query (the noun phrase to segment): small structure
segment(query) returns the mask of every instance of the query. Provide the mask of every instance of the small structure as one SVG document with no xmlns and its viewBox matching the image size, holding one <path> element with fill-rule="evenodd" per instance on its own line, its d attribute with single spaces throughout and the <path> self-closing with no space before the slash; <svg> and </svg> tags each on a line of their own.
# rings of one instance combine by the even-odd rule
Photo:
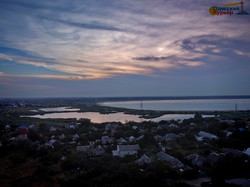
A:
<svg viewBox="0 0 250 187">
<path fill-rule="evenodd" d="M 218 138 L 219 137 L 215 135 L 207 132 L 201 131 L 197 134 L 201 137 L 204 138 L 211 140 L 217 140 Z"/>
<path fill-rule="evenodd" d="M 155 135 L 154 138 L 156 141 L 160 141 L 159 142 L 164 140 L 164 137 L 163 137 L 159 135 Z"/>
<path fill-rule="evenodd" d="M 179 126 L 175 124 L 170 124 L 169 127 L 172 128 L 179 128 Z"/>
<path fill-rule="evenodd" d="M 128 138 L 129 142 L 133 142 L 137 139 L 133 136 L 131 136 Z"/>
<path fill-rule="evenodd" d="M 139 136 L 136 140 L 138 141 L 143 139 L 144 137 L 144 135 Z"/>
<path fill-rule="evenodd" d="M 168 128 L 169 126 L 169 124 L 159 124 L 157 128 L 160 129 Z"/>
<path fill-rule="evenodd" d="M 109 142 L 109 144 L 114 142 L 114 138 L 112 137 L 104 136 L 102 136 L 101 140 L 103 145 L 104 144 L 108 144 Z"/>
<path fill-rule="evenodd" d="M 99 145 L 100 146 L 98 146 L 92 150 L 92 154 L 96 156 L 99 156 L 104 154 L 105 152 L 104 148 L 103 147 Z"/>
<path fill-rule="evenodd" d="M 53 127 L 50 127 L 49 131 L 52 132 L 58 131 L 57 130 L 57 128 L 56 128 L 52 126 Z"/>
<path fill-rule="evenodd" d="M 65 135 L 63 134 L 62 133 L 59 137 L 60 141 L 61 140 L 65 139 Z"/>
<path fill-rule="evenodd" d="M 52 148 L 54 148 L 54 145 L 53 144 L 57 141 L 53 139 L 50 140 L 46 143 L 44 144 Z"/>
<path fill-rule="evenodd" d="M 119 144 L 122 144 L 128 142 L 123 138 L 121 136 L 121 138 L 117 140 L 118 145 Z"/>
<path fill-rule="evenodd" d="M 107 124 L 105 127 L 105 131 L 108 131 L 114 129 L 116 129 L 120 126 L 117 124 Z"/>
<path fill-rule="evenodd" d="M 203 157 L 198 155 L 199 154 L 191 154 L 187 156 L 186 155 L 185 159 L 190 162 L 193 166 L 197 166 L 199 167 L 203 166 L 204 162 L 205 164 L 206 158 Z"/>
<path fill-rule="evenodd" d="M 158 154 L 156 155 L 159 160 L 164 160 L 168 162 L 173 168 L 183 168 L 184 166 L 184 164 L 180 161 L 172 156 L 167 154 L 163 152 L 158 152 L 160 153 L 156 153 Z"/>
<path fill-rule="evenodd" d="M 79 128 L 80 123 L 74 122 L 69 123 L 71 124 L 65 125 L 66 130 L 67 129 L 74 129 Z"/>
<path fill-rule="evenodd" d="M 213 165 L 214 164 L 218 162 L 221 157 L 220 158 L 220 154 L 213 152 L 207 157 L 207 162 Z"/>
<path fill-rule="evenodd" d="M 141 159 L 136 160 L 136 163 L 140 165 L 148 164 L 152 162 L 152 158 L 151 160 L 147 155 L 143 154 L 140 158 Z"/>
<path fill-rule="evenodd" d="M 88 145 L 84 146 L 78 146 L 76 147 L 76 151 L 86 152 L 90 150 L 90 146 Z"/>
<path fill-rule="evenodd" d="M 113 156 L 116 156 L 123 157 L 127 155 L 136 155 L 138 154 L 138 150 L 140 149 L 138 144 L 134 145 L 117 145 L 117 150 L 112 151 Z"/>
<path fill-rule="evenodd" d="M 19 126 L 18 128 L 19 138 L 23 138 L 26 139 L 27 137 L 28 131 L 28 127 L 26 126 Z"/>
<path fill-rule="evenodd" d="M 244 151 L 245 154 L 250 155 L 250 147 L 248 148 Z"/>
<path fill-rule="evenodd" d="M 6 131 L 10 131 L 11 129 L 10 125 L 5 125 L 5 129 Z"/>
<path fill-rule="evenodd" d="M 174 133 L 167 133 L 165 136 L 165 141 L 174 141 L 178 138 L 180 137 Z"/>
<path fill-rule="evenodd" d="M 74 134 L 72 137 L 72 141 L 76 141 L 79 137 L 79 135 L 78 134 Z"/>
<path fill-rule="evenodd" d="M 139 128 L 136 126 L 132 126 L 133 130 L 135 130 Z"/>
</svg>

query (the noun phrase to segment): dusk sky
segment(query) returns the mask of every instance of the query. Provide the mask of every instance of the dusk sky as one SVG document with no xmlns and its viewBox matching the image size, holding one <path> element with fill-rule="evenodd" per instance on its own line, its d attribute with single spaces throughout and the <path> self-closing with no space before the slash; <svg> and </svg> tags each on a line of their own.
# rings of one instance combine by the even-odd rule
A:
<svg viewBox="0 0 250 187">
<path fill-rule="evenodd" d="M 98 0 L 44 0 L 40 1 L 28 0 L 0 0 L 0 97 L 73 97 L 154 96 L 246 95 L 250 95 L 250 15 L 237 15 L 235 10 L 233 15 L 218 16 L 209 14 L 209 8 L 213 6 L 220 6 L 224 4 L 241 2 L 234 0 Z M 250 0 L 244 0 L 244 9 L 250 14 Z"/>
</svg>

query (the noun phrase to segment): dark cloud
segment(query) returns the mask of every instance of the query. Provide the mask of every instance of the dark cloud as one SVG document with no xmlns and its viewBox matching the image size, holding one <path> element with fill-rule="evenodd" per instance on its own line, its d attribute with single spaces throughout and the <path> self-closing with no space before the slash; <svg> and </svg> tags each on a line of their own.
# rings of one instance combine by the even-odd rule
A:
<svg viewBox="0 0 250 187">
<path fill-rule="evenodd" d="M 139 57 L 133 58 L 133 60 L 146 61 L 160 61 L 164 60 L 171 59 L 171 57 L 161 57 L 149 56 L 145 56 L 143 57 Z"/>
<path fill-rule="evenodd" d="M 163 57 L 149 56 L 139 57 L 133 58 L 133 60 L 144 61 L 157 61 L 155 62 L 167 60 L 170 61 L 192 61 L 197 62 L 195 61 L 200 61 L 200 59 L 198 58 L 184 58 L 173 55 L 171 56 L 164 56 L 166 57 L 162 56 Z"/>
</svg>

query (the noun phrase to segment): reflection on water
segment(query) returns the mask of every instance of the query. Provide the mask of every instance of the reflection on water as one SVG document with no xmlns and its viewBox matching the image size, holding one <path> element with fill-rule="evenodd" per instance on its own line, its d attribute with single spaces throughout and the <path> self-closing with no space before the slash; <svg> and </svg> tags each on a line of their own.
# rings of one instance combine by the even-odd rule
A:
<svg viewBox="0 0 250 187">
<path fill-rule="evenodd" d="M 53 113 L 42 115 L 22 116 L 25 117 L 29 117 L 45 119 L 51 118 L 54 119 L 59 118 L 63 119 L 72 118 L 78 119 L 83 118 L 87 118 L 91 120 L 91 122 L 97 123 L 112 122 L 118 122 L 125 123 L 131 121 L 137 122 L 148 121 L 153 121 L 158 122 L 162 120 L 172 120 L 170 119 L 178 120 L 182 120 L 192 118 L 194 117 L 194 114 L 167 114 L 157 118 L 149 119 L 140 118 L 140 116 L 139 115 L 135 115 L 125 114 L 121 112 L 117 113 L 106 114 L 102 114 L 95 112 L 83 112 L 85 113 L 79 112 L 69 112 L 65 113 Z M 213 115 L 209 115 L 207 116 L 203 116 L 206 117 L 214 117 Z"/>
</svg>

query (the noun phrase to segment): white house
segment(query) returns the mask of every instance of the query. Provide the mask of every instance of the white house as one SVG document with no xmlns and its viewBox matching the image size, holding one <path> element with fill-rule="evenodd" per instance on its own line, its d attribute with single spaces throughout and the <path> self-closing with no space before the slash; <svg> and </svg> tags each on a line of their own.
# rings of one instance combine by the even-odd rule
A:
<svg viewBox="0 0 250 187">
<path fill-rule="evenodd" d="M 116 156 L 123 157 L 127 155 L 134 155 L 138 154 L 138 150 L 140 149 L 138 144 L 134 145 L 117 145 L 117 150 L 112 151 L 113 156 Z"/>
</svg>

